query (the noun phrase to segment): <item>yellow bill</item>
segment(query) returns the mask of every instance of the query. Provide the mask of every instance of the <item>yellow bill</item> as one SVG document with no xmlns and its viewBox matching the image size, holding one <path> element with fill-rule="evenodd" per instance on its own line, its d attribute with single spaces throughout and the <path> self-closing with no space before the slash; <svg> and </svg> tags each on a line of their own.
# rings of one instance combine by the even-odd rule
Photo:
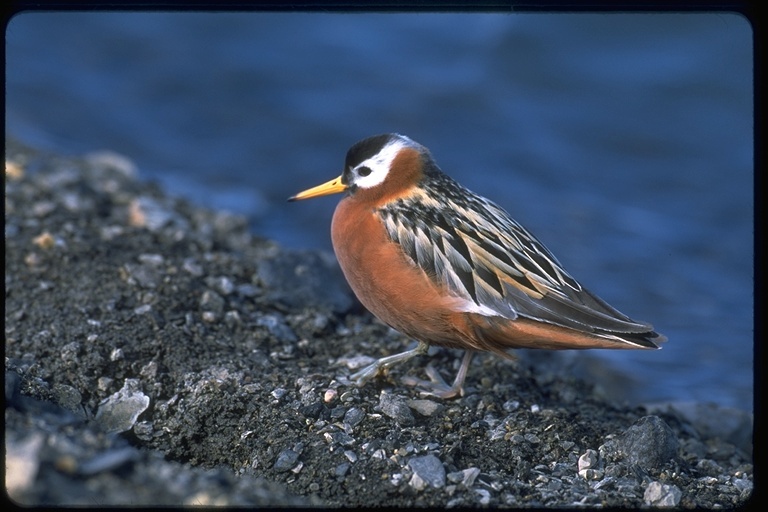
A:
<svg viewBox="0 0 768 512">
<path fill-rule="evenodd" d="M 293 196 L 288 198 L 288 201 L 296 201 L 343 192 L 347 189 L 347 185 L 342 183 L 342 178 L 341 176 L 317 186 L 303 191 Z"/>
</svg>

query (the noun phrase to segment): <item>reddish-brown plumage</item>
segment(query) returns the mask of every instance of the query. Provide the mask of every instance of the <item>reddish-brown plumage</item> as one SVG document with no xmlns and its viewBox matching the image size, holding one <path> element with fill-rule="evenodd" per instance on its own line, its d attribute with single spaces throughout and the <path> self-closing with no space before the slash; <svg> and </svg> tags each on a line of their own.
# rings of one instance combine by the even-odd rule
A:
<svg viewBox="0 0 768 512">
<path fill-rule="evenodd" d="M 419 153 L 402 151 L 395 162 L 404 165 L 398 171 L 408 168 L 409 172 L 400 172 L 394 177 L 390 174 L 385 182 L 373 189 L 357 191 L 341 200 L 336 208 L 331 225 L 331 236 L 336 256 L 347 280 L 361 303 L 384 323 L 413 338 L 434 345 L 465 349 L 488 350 L 508 357 L 506 350 L 512 348 L 573 349 L 602 348 L 633 348 L 626 345 L 578 331 L 522 318 L 511 320 L 498 316 L 490 317 L 474 313 L 458 312 L 461 301 L 436 284 L 427 274 L 406 257 L 400 247 L 388 238 L 383 225 L 373 210 L 393 197 L 406 196 L 419 177 L 419 168 L 413 157 Z"/>
<path fill-rule="evenodd" d="M 521 318 L 515 320 L 457 311 L 460 301 L 438 285 L 406 257 L 400 247 L 389 240 L 382 224 L 372 209 L 378 204 L 361 191 L 340 200 L 333 217 L 331 231 L 334 250 L 345 277 L 361 303 L 382 321 L 406 335 L 430 344 L 454 348 L 492 351 L 506 357 L 510 357 L 506 350 L 513 348 L 569 349 L 608 348 L 629 348 L 633 347 L 571 329 Z M 401 182 L 389 184 L 383 183 L 406 194 L 410 185 Z"/>
</svg>

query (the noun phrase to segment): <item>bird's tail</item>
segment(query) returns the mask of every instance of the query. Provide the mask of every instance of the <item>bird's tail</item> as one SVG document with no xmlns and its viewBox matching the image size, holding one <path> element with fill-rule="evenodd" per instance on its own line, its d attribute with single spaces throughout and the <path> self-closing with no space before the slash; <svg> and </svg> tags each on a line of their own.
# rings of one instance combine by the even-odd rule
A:
<svg viewBox="0 0 768 512">
<path fill-rule="evenodd" d="M 487 350 L 506 356 L 506 350 L 513 348 L 527 348 L 556 350 L 565 349 L 659 349 L 661 343 L 666 342 L 666 337 L 652 330 L 635 333 L 618 333 L 602 331 L 587 332 L 523 318 L 512 320 L 501 317 L 492 317 L 471 313 L 464 313 L 454 320 L 461 331 L 475 342 L 479 349 Z"/>
</svg>

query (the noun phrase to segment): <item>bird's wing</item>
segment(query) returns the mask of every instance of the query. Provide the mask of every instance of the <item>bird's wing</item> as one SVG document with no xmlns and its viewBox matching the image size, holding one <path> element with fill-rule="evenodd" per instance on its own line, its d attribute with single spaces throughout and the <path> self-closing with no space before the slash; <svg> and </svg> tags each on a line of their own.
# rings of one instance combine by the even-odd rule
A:
<svg viewBox="0 0 768 512">
<path fill-rule="evenodd" d="M 460 193 L 448 194 L 443 190 L 438 202 L 428 189 L 410 195 L 408 199 L 391 202 L 377 210 L 391 240 L 399 244 L 406 255 L 431 278 L 455 295 L 467 301 L 467 311 L 514 319 L 519 315 L 525 317 L 587 332 L 612 333 L 644 333 L 653 330 L 649 324 L 633 321 L 581 286 L 562 266 L 545 246 L 497 205 L 464 189 Z"/>
</svg>

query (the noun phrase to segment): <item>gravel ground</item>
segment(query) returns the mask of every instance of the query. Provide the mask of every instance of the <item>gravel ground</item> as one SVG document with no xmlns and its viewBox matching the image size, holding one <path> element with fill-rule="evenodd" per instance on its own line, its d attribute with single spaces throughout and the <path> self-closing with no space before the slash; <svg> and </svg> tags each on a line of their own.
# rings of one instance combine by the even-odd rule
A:
<svg viewBox="0 0 768 512">
<path fill-rule="evenodd" d="M 389 374 L 358 389 L 347 376 L 372 358 L 403 350 L 411 342 L 372 318 L 352 297 L 331 254 L 288 251 L 249 232 L 245 219 L 199 208 L 136 179 L 131 161 L 106 152 L 71 159 L 43 153 L 7 140 L 5 216 L 6 486 L 11 499 L 26 505 L 166 505 L 466 507 L 619 506 L 740 507 L 753 498 L 752 415 L 703 404 L 621 405 L 588 381 L 571 378 L 570 359 L 524 350 L 514 363 L 487 354 L 476 357 L 467 378 L 468 394 L 457 401 L 429 398 L 402 384 L 405 375 L 423 377 L 427 359 L 450 380 L 459 364 L 458 352 L 440 350 L 392 369 Z"/>
</svg>

